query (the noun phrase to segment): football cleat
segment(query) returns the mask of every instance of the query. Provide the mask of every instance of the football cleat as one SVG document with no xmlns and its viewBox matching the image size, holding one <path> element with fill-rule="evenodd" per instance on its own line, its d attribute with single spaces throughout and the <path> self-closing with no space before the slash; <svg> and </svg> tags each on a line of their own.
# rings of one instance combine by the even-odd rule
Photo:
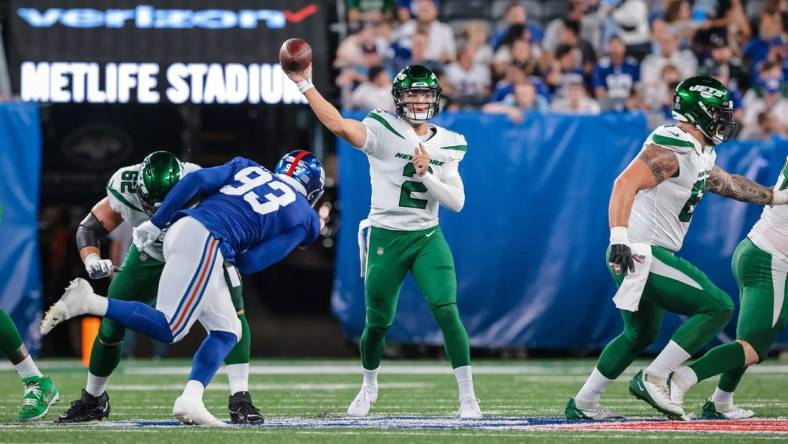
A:
<svg viewBox="0 0 788 444">
<path fill-rule="evenodd" d="M 707 419 L 715 419 L 738 420 L 751 418 L 755 415 L 752 410 L 741 408 L 731 403 L 724 403 L 708 400 L 704 405 L 702 411 L 702 418 Z"/>
<path fill-rule="evenodd" d="M 668 384 L 668 377 L 658 377 L 640 370 L 629 383 L 629 390 L 632 395 L 646 402 L 659 411 L 663 413 L 671 419 L 679 419 L 685 416 L 683 409 L 680 405 L 675 404 L 671 400 Z"/>
<path fill-rule="evenodd" d="M 72 318 L 89 312 L 89 308 L 93 298 L 99 297 L 94 294 L 91 286 L 85 279 L 79 278 L 75 278 L 65 290 L 64 294 L 46 313 L 40 327 L 40 331 L 42 335 L 48 334 L 54 327 L 67 320 Z"/>
<path fill-rule="evenodd" d="M 56 403 L 59 399 L 59 390 L 55 385 L 50 377 L 44 376 L 31 376 L 22 380 L 25 386 L 25 391 L 22 405 L 17 413 L 16 419 L 19 421 L 31 421 L 39 419 L 46 415 L 50 406 Z"/>
<path fill-rule="evenodd" d="M 228 425 L 219 420 L 208 411 L 201 399 L 190 398 L 181 396 L 176 399 L 173 408 L 173 415 L 177 420 L 186 425 L 198 425 L 224 427 Z"/>
<path fill-rule="evenodd" d="M 57 418 L 56 422 L 61 423 L 77 423 L 93 421 L 99 421 L 108 417 L 111 411 L 109 402 L 109 398 L 106 391 L 99 396 L 94 396 L 83 389 L 82 394 L 80 399 L 71 402 L 70 408 L 63 414 Z"/>
<path fill-rule="evenodd" d="M 361 389 L 347 410 L 348 416 L 355 417 L 363 417 L 367 416 L 372 405 L 377 400 L 377 388 L 367 384 L 363 384 Z"/>
<path fill-rule="evenodd" d="M 471 397 L 464 399 L 460 400 L 459 415 L 460 419 L 482 419 L 483 415 L 480 409 L 479 402 L 475 397 Z"/>
<path fill-rule="evenodd" d="M 622 415 L 602 406 L 598 403 L 594 404 L 578 401 L 574 398 L 571 398 L 568 403 L 565 409 L 565 418 L 571 420 L 601 420 L 624 419 L 623 415 Z"/>
<path fill-rule="evenodd" d="M 242 391 L 234 394 L 229 397 L 228 408 L 232 424 L 241 424 L 256 425 L 263 424 L 264 420 L 259 411 L 253 404 L 250 393 L 246 391 Z"/>
</svg>

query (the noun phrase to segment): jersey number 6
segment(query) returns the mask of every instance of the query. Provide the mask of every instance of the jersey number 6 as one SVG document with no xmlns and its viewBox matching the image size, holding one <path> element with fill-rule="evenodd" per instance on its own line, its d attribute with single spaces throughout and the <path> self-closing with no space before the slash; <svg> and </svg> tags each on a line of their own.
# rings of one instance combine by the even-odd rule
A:
<svg viewBox="0 0 788 444">
<path fill-rule="evenodd" d="M 239 187 L 227 185 L 221 188 L 220 192 L 233 196 L 243 196 L 243 198 L 252 208 L 257 213 L 263 215 L 271 213 L 290 204 L 296 200 L 296 196 L 292 189 L 287 185 L 281 182 L 273 180 L 273 176 L 268 172 L 259 167 L 247 167 L 235 174 L 234 179 L 241 184 Z M 256 192 L 252 190 L 267 183 L 270 188 L 282 192 L 278 195 L 272 193 L 266 193 L 263 197 L 262 202 Z"/>
</svg>

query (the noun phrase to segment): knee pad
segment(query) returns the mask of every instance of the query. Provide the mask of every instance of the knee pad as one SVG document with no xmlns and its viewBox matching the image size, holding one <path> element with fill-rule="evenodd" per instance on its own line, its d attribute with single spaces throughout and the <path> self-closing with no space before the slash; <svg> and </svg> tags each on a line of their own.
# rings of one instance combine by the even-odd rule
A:
<svg viewBox="0 0 788 444">
<path fill-rule="evenodd" d="M 107 318 L 104 318 L 101 323 L 98 336 L 100 340 L 103 344 L 112 345 L 120 342 L 123 340 L 125 333 L 125 327 L 118 323 Z"/>
</svg>

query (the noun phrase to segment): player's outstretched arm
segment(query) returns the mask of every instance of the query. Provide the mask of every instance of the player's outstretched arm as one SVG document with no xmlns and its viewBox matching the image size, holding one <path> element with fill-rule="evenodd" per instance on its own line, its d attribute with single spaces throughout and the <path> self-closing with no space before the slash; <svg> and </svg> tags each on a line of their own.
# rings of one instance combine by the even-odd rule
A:
<svg viewBox="0 0 788 444">
<path fill-rule="evenodd" d="M 320 94 L 311 82 L 311 75 L 312 67 L 311 63 L 304 72 L 286 72 L 287 76 L 298 85 L 299 89 L 305 96 L 312 110 L 323 125 L 334 134 L 342 138 L 356 148 L 360 148 L 366 144 L 366 128 L 364 124 L 356 120 L 343 118 L 337 109 Z"/>
<path fill-rule="evenodd" d="M 80 256 L 91 279 L 96 279 L 108 276 L 112 269 L 112 262 L 108 259 L 100 259 L 99 239 L 103 238 L 122 223 L 122 215 L 112 209 L 107 196 L 94 206 L 86 217 L 81 221 L 77 230 L 76 241 Z"/>
<path fill-rule="evenodd" d="M 715 165 L 711 172 L 706 184 L 706 189 L 711 192 L 740 201 L 758 204 L 778 205 L 788 203 L 788 197 L 785 191 L 774 191 L 770 188 L 757 183 L 743 176 L 728 173 L 720 167 Z"/>
<path fill-rule="evenodd" d="M 678 173 L 679 169 L 678 160 L 674 152 L 655 145 L 648 145 L 627 167 L 618 177 L 615 181 L 610 200 L 609 208 L 610 250 L 609 262 L 616 273 L 626 274 L 635 270 L 634 261 L 641 261 L 632 254 L 628 238 L 627 228 L 633 202 L 638 191 L 655 187 L 660 183 Z"/>
</svg>

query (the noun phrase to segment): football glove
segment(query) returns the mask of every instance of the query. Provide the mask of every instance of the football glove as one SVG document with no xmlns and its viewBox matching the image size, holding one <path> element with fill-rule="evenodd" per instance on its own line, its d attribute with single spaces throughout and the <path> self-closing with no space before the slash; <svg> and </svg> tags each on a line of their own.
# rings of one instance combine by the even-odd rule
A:
<svg viewBox="0 0 788 444">
<path fill-rule="evenodd" d="M 161 229 L 157 228 L 151 221 L 146 221 L 134 228 L 132 237 L 134 245 L 141 251 L 143 251 L 145 247 L 149 246 L 157 240 L 161 233 Z"/>
<path fill-rule="evenodd" d="M 109 276 L 113 269 L 112 261 L 108 259 L 101 259 L 99 255 L 94 253 L 87 256 L 84 261 L 85 267 L 90 279 L 100 279 Z"/>
<path fill-rule="evenodd" d="M 611 227 L 610 242 L 609 263 L 618 265 L 620 269 L 617 273 L 626 276 L 627 272 L 635 272 L 635 267 L 634 262 L 636 261 L 629 245 L 627 227 Z"/>
</svg>

